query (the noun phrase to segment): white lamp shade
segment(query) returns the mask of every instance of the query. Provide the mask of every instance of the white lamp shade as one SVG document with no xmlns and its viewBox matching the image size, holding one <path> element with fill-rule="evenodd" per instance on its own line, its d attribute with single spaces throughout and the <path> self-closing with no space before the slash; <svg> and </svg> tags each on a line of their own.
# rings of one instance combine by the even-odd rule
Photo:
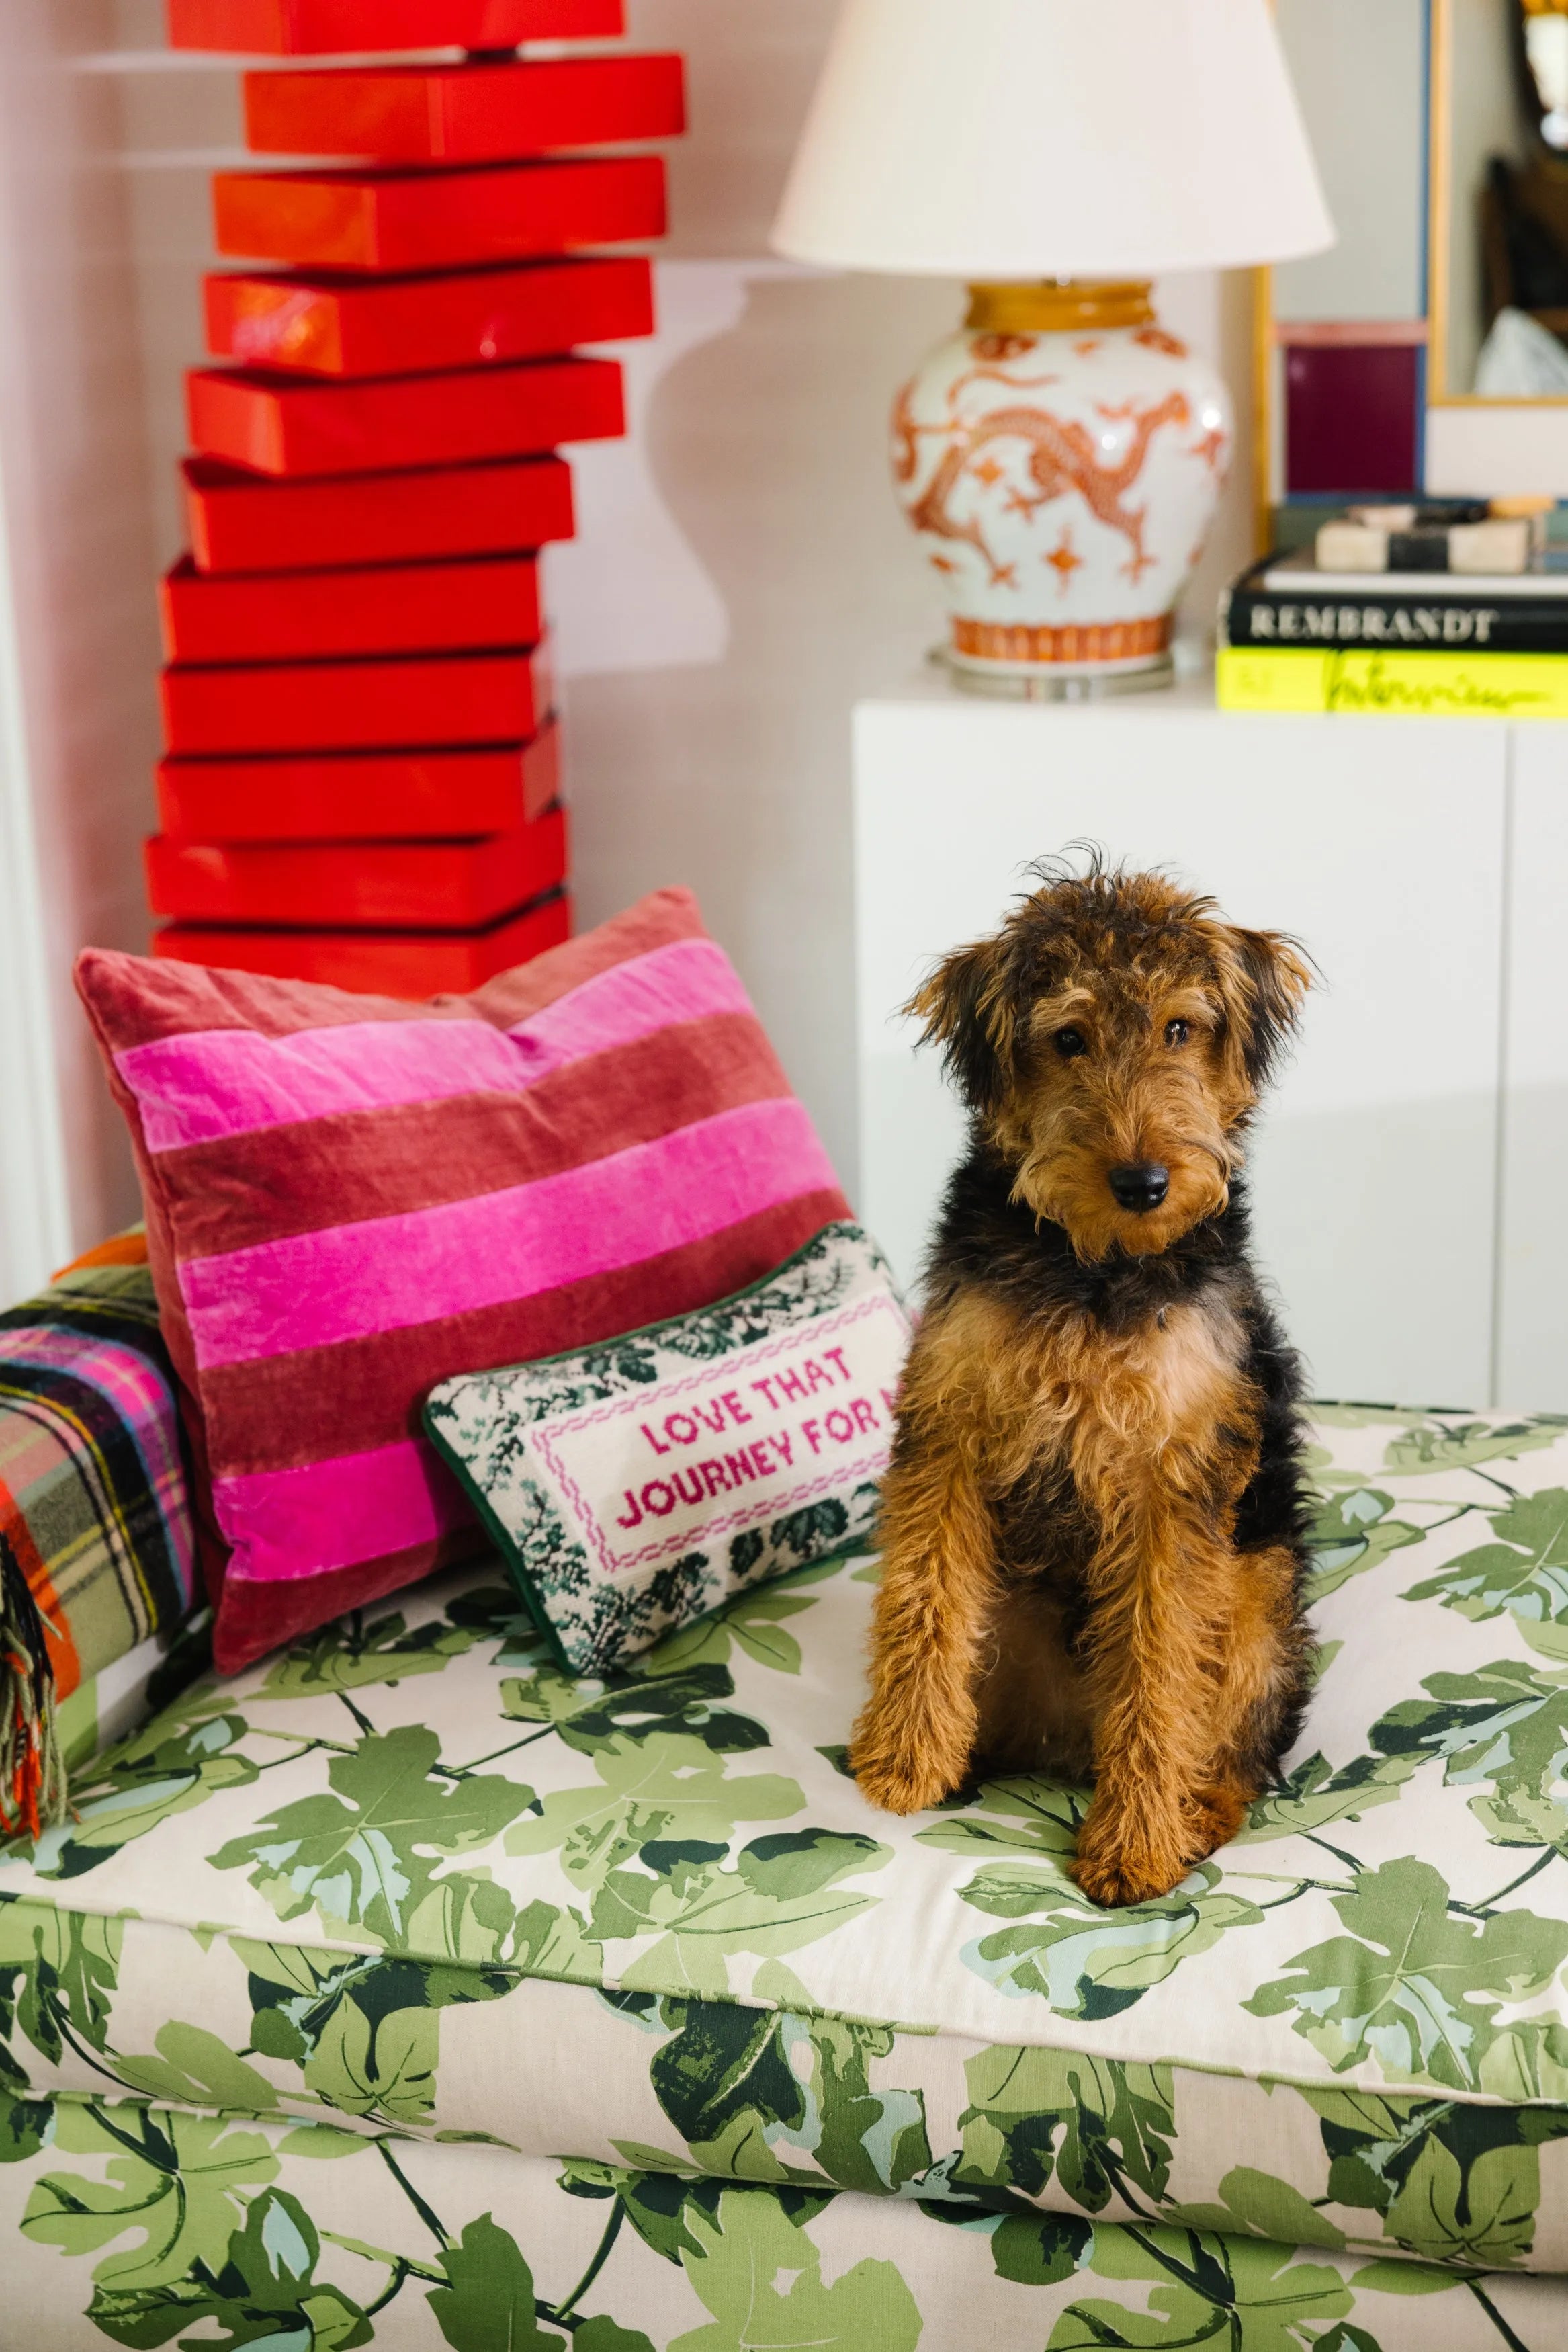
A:
<svg viewBox="0 0 1568 2352">
<path fill-rule="evenodd" d="M 1056 277 L 1146 278 L 1166 270 L 1259 264 L 1323 249 L 1335 236 L 1266 0 L 845 0 L 773 233 L 778 252 L 819 265 L 1003 280 Z"/>
</svg>

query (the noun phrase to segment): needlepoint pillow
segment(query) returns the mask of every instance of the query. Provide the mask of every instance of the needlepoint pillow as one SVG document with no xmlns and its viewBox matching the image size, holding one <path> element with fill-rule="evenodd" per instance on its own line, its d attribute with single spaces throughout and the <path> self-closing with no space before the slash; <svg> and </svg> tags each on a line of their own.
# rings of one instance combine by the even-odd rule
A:
<svg viewBox="0 0 1568 2352">
<path fill-rule="evenodd" d="M 580 1347 L 716 1300 L 752 1281 L 848 1209 L 830 1163 L 732 969 L 685 891 L 667 890 L 471 993 L 413 1003 L 276 979 L 89 950 L 77 978 L 138 1155 L 158 1299 L 196 1464 L 204 1563 L 216 1608 L 215 1660 L 225 1671 L 473 1551 L 485 1540 L 470 1505 L 420 1430 L 421 1401 L 444 1377 Z"/>
<path fill-rule="evenodd" d="M 911 1331 L 886 1260 L 859 1227 L 832 1224 L 759 1283 L 716 1305 L 585 1351 L 452 1380 L 434 1388 L 424 1410 L 427 1431 L 469 1491 L 559 1664 L 571 1674 L 602 1675 L 741 1590 L 868 1542 L 892 1435 L 896 1390 Z"/>
</svg>

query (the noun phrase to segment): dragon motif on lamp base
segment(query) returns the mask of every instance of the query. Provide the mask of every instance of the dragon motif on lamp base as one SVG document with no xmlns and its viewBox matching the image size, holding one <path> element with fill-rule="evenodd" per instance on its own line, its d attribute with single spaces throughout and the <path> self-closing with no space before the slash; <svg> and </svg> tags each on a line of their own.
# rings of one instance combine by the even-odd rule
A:
<svg viewBox="0 0 1568 2352">
<path fill-rule="evenodd" d="M 974 287 L 967 329 L 942 343 L 898 395 L 893 420 L 893 468 L 899 499 L 945 588 L 952 618 L 951 663 L 977 682 L 1125 673 L 1167 665 L 1175 605 L 1200 555 L 1231 452 L 1233 415 L 1218 375 L 1155 322 L 1146 284 Z"/>
</svg>

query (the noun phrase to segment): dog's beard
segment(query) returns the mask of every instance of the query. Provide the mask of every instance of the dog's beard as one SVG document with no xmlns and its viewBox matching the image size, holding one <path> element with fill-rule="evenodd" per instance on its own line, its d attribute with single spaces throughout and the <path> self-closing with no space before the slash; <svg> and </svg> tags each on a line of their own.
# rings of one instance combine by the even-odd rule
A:
<svg viewBox="0 0 1568 2352">
<path fill-rule="evenodd" d="M 998 1136 L 1014 1166 L 1011 1197 L 1037 1218 L 1061 1227 L 1081 1263 L 1097 1264 L 1117 1252 L 1131 1256 L 1157 1255 L 1228 1204 L 1229 1181 L 1241 1155 L 1234 1139 L 1202 1117 L 1166 1117 L 1157 1127 L 1145 1120 L 1134 1129 L 1118 1121 L 1119 1132 L 1059 1113 L 1021 1132 Z M 1157 1160 L 1168 1170 L 1168 1192 L 1158 1208 L 1137 1214 L 1121 1207 L 1108 1188 L 1111 1167 Z"/>
</svg>

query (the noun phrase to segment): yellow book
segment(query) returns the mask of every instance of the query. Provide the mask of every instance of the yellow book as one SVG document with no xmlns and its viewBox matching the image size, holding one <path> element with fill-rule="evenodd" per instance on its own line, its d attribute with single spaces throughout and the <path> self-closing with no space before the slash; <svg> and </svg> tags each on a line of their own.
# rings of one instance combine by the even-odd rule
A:
<svg viewBox="0 0 1568 2352">
<path fill-rule="evenodd" d="M 1240 711 L 1311 712 L 1512 719 L 1568 719 L 1568 654 L 1466 653 L 1448 650 L 1383 652 L 1364 648 L 1322 649 L 1221 647 L 1217 659 L 1217 698 L 1220 708 Z"/>
</svg>

